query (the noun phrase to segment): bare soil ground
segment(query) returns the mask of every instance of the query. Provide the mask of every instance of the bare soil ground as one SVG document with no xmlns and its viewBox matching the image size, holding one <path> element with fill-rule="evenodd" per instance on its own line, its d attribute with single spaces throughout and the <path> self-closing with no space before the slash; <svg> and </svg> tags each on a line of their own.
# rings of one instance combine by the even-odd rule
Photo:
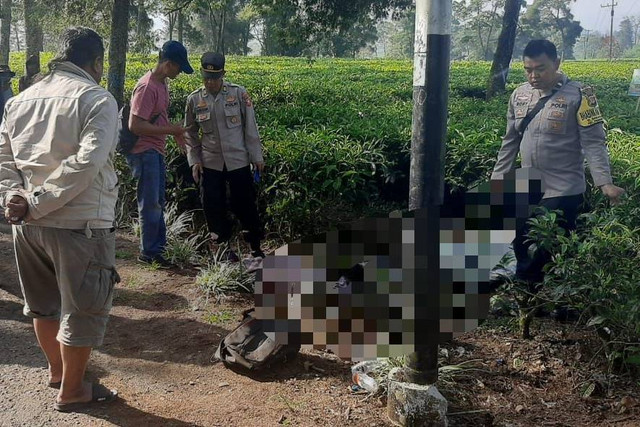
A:
<svg viewBox="0 0 640 427">
<path fill-rule="evenodd" d="M 136 264 L 137 245 L 131 236 L 118 236 L 118 268 L 123 280 L 117 287 L 112 314 L 104 346 L 93 352 L 88 375 L 119 391 L 120 400 L 111 404 L 99 405 L 83 413 L 62 414 L 52 410 L 56 391 L 47 387 L 46 362 L 37 345 L 30 321 L 21 314 L 22 306 L 10 235 L 0 233 L 0 426 L 267 426 L 288 425 L 311 426 L 388 426 L 385 398 L 354 394 L 350 390 L 350 365 L 327 353 L 304 351 L 295 361 L 267 372 L 247 376 L 236 373 L 213 361 L 213 353 L 221 338 L 236 325 L 242 311 L 251 305 L 251 298 L 238 296 L 219 303 L 205 302 L 193 283 L 197 271 L 158 271 Z M 438 387 L 450 402 L 450 425 L 495 426 L 640 426 L 640 381 L 627 376 L 607 376 L 598 345 L 589 332 L 571 325 L 544 321 L 536 323 L 536 338 L 529 341 L 519 340 L 506 319 L 498 319 L 441 349 L 443 364 L 452 365 L 471 360 L 478 370 L 467 370 L 453 380 L 444 376 Z M 305 361 L 321 369 L 327 374 L 304 370 Z M 583 398 L 583 390 L 594 383 L 595 389 L 589 398 Z"/>
</svg>

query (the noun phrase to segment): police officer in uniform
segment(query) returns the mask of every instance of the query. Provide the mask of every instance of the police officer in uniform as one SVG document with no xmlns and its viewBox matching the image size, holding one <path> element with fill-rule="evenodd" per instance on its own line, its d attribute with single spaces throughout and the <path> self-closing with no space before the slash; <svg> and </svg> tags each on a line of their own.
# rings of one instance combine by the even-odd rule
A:
<svg viewBox="0 0 640 427">
<path fill-rule="evenodd" d="M 256 196 L 253 180 L 264 171 L 264 160 L 252 102 L 245 88 L 224 80 L 225 57 L 221 54 L 208 52 L 201 56 L 201 70 L 204 86 L 190 94 L 186 102 L 185 123 L 187 130 L 187 154 L 194 180 L 201 185 L 202 202 L 212 242 L 212 249 L 215 254 L 221 245 L 226 245 L 231 238 L 232 226 L 227 215 L 226 202 L 226 188 L 229 183 L 231 209 L 242 225 L 246 240 L 251 246 L 251 257 L 245 262 L 249 270 L 258 269 L 264 254 L 259 246 L 263 235 L 256 204 Z M 228 247 L 227 256 L 228 261 L 239 261 L 238 256 Z M 251 173 L 250 165 L 254 166 L 255 176 Z"/>
<path fill-rule="evenodd" d="M 560 225 L 567 230 L 573 230 L 586 187 L 584 168 L 584 161 L 586 157 L 594 183 L 609 199 L 612 204 L 618 204 L 625 190 L 614 185 L 611 177 L 609 157 L 605 142 L 605 134 L 602 115 L 592 88 L 570 80 L 567 76 L 558 71 L 560 63 L 555 45 L 548 40 L 531 40 L 523 52 L 524 69 L 528 82 L 517 88 L 509 100 L 507 129 L 491 178 L 498 179 L 515 167 L 516 157 L 520 153 L 522 167 L 534 167 L 541 171 L 545 192 L 539 205 L 549 210 L 561 210 L 563 214 Z M 526 226 L 517 231 L 513 246 L 517 262 L 516 278 L 532 283 L 540 282 L 543 278 L 542 267 L 550 260 L 549 255 L 536 250 L 535 255 L 530 255 L 528 249 L 531 244 L 526 236 L 529 230 Z"/>
</svg>

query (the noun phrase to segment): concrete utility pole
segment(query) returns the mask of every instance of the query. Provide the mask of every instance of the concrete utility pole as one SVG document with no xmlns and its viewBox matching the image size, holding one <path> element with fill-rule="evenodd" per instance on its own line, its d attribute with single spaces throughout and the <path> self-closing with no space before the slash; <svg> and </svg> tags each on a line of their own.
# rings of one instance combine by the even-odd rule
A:
<svg viewBox="0 0 640 427">
<path fill-rule="evenodd" d="M 584 59 L 585 61 L 587 58 L 587 46 L 588 38 L 590 30 L 584 30 L 585 33 L 586 31 L 586 35 L 583 40 Z"/>
<path fill-rule="evenodd" d="M 422 230 L 431 238 L 427 239 L 432 246 L 423 248 L 428 260 L 428 273 L 425 277 L 433 279 L 426 283 L 416 282 L 416 322 L 422 312 L 429 318 L 421 318 L 416 329 L 416 353 L 410 356 L 408 366 L 412 382 L 419 384 L 435 383 L 437 379 L 437 366 L 439 327 L 438 316 L 438 293 L 431 291 L 439 286 L 435 278 L 439 277 L 439 268 L 436 264 L 439 252 L 439 208 L 443 203 L 445 142 L 447 133 L 447 119 L 448 103 L 452 0 L 417 0 L 416 5 L 416 27 L 414 63 L 412 148 L 411 155 L 409 210 L 428 208 L 429 216 L 433 213 L 438 213 L 436 221 L 431 219 L 426 223 L 433 223 L 437 228 L 433 230 Z M 426 235 L 416 229 L 416 236 Z"/>
<path fill-rule="evenodd" d="M 614 8 L 619 4 L 612 1 L 611 4 L 601 5 L 602 8 L 606 8 L 611 7 L 611 12 L 610 33 L 610 43 L 609 56 L 609 60 L 612 61 L 613 59 L 613 30 L 614 12 Z"/>
<path fill-rule="evenodd" d="M 389 382 L 387 407 L 389 419 L 396 425 L 407 426 L 446 425 L 447 403 L 434 385 L 438 377 L 438 345 L 440 334 L 440 280 L 439 247 L 440 210 L 444 194 L 444 163 L 447 128 L 452 9 L 452 0 L 416 0 L 416 12 L 413 89 L 413 114 L 409 204 L 409 209 L 415 211 L 415 254 L 416 264 L 414 270 L 415 296 L 414 301 L 415 331 L 414 335 L 415 353 L 410 355 L 402 374 L 392 371 Z"/>
</svg>

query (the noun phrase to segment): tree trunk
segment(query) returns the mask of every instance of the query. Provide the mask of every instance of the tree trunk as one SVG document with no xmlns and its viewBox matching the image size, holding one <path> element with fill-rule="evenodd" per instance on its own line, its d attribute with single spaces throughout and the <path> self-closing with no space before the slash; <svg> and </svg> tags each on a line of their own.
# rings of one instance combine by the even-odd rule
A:
<svg viewBox="0 0 640 427">
<path fill-rule="evenodd" d="M 137 8 L 136 27 L 134 46 L 133 48 L 135 52 L 141 53 L 144 49 L 145 25 L 144 21 L 146 16 L 144 0 L 138 0 Z"/>
<path fill-rule="evenodd" d="M 519 16 L 522 4 L 522 0 L 507 0 L 505 6 L 505 12 L 503 18 L 503 23 L 492 65 L 487 90 L 487 100 L 498 94 L 504 92 L 510 63 L 512 58 L 516 35 Z"/>
<path fill-rule="evenodd" d="M 38 68 L 37 66 L 36 74 L 40 72 L 40 52 L 42 51 L 43 37 L 43 32 L 39 20 L 39 14 L 34 0 L 24 0 L 24 6 L 25 27 L 26 45 L 26 52 L 25 61 L 34 56 L 37 58 Z"/>
<path fill-rule="evenodd" d="M 126 60 L 126 56 L 128 43 L 129 11 L 129 0 L 114 0 L 113 4 L 109 53 L 108 89 L 115 98 L 119 107 L 123 105 Z"/>
<path fill-rule="evenodd" d="M 15 23 L 13 26 L 14 30 L 14 34 L 16 41 L 16 49 L 17 51 L 21 51 L 22 50 L 20 40 L 20 35 L 18 29 L 18 27 Z"/>
<path fill-rule="evenodd" d="M 169 34 L 168 40 L 173 40 L 173 33 L 176 22 L 176 14 L 175 12 L 168 14 Z"/>
<path fill-rule="evenodd" d="M 9 63 L 10 42 L 11 30 L 11 22 L 12 18 L 11 16 L 12 0 L 1 0 L 0 21 L 0 65 L 8 65 Z"/>
<path fill-rule="evenodd" d="M 485 49 L 483 53 L 483 59 L 488 61 L 489 57 L 489 50 L 492 34 L 493 36 L 493 28 L 494 30 L 493 20 L 491 20 L 491 24 L 489 28 L 486 45 L 485 44 Z M 491 15 L 495 15 L 497 11 L 498 5 L 498 3 L 495 3 Z"/>
<path fill-rule="evenodd" d="M 217 41 L 213 41 L 216 36 L 216 24 L 215 13 L 210 4 L 209 6 L 209 14 L 208 12 L 209 24 L 211 33 L 210 44 L 210 49 L 214 51 L 217 51 Z"/>
<path fill-rule="evenodd" d="M 251 24 L 247 23 L 245 28 L 243 32 L 243 56 L 247 56 L 249 52 L 249 46 L 248 46 L 250 38 L 250 34 Z"/>
<path fill-rule="evenodd" d="M 216 49 L 216 52 L 225 53 L 224 40 L 224 34 L 226 19 L 226 5 L 223 4 L 222 9 L 221 9 L 219 30 Z"/>
<path fill-rule="evenodd" d="M 178 13 L 177 22 L 177 37 L 179 42 L 183 44 L 184 24 L 184 15 L 181 10 L 176 13 Z"/>
</svg>

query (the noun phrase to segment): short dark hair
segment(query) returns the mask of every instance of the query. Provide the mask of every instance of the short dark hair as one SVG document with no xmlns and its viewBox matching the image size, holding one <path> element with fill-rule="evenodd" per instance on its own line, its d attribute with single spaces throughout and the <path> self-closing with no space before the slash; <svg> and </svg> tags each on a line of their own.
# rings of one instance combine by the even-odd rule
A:
<svg viewBox="0 0 640 427">
<path fill-rule="evenodd" d="M 61 38 L 62 42 L 60 52 L 51 63 L 69 61 L 81 68 L 92 63 L 98 58 L 103 58 L 105 50 L 102 37 L 92 29 L 85 27 L 71 27 L 64 31 Z"/>
<path fill-rule="evenodd" d="M 523 57 L 535 58 L 545 53 L 550 59 L 554 61 L 558 59 L 557 52 L 557 48 L 553 43 L 548 40 L 542 39 L 536 40 L 531 40 L 526 46 L 523 52 Z"/>
<path fill-rule="evenodd" d="M 159 50 L 158 60 L 158 64 L 159 64 L 166 62 L 171 60 L 169 59 L 164 57 L 163 52 L 162 50 Z"/>
</svg>

